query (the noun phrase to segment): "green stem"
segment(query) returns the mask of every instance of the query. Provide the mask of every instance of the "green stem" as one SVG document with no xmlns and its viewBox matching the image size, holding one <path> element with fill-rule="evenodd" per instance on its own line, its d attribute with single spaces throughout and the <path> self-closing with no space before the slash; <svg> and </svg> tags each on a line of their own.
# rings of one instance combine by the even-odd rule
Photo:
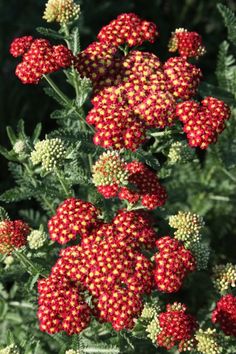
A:
<svg viewBox="0 0 236 354">
<path fill-rule="evenodd" d="M 55 212 L 55 210 L 51 204 L 48 200 L 45 195 L 42 194 L 41 197 L 44 202 L 48 207 L 49 209 L 52 213 L 53 215 Z"/>
<path fill-rule="evenodd" d="M 68 197 L 71 197 L 71 194 L 66 185 L 64 179 L 61 175 L 59 171 L 57 170 L 59 169 L 55 169 L 55 172 L 60 183 L 62 187 L 64 192 L 66 193 L 64 194 Z"/>
<path fill-rule="evenodd" d="M 38 268 L 34 266 L 34 265 L 31 261 L 25 254 L 21 253 L 16 250 L 15 250 L 14 254 L 16 257 L 25 268 L 26 270 L 29 274 L 35 276 L 33 275 L 39 274 L 44 277 L 46 277 L 45 275 L 40 272 Z"/>
<path fill-rule="evenodd" d="M 229 202 L 230 200 L 230 198 L 229 197 L 214 195 L 210 195 L 210 197 L 209 195 L 210 199 L 214 200 L 221 201 Z"/>
<path fill-rule="evenodd" d="M 34 306 L 31 304 L 23 302 L 22 303 L 14 301 L 10 302 L 9 301 L 8 305 L 13 307 L 17 307 L 27 309 L 34 309 Z"/>
<path fill-rule="evenodd" d="M 155 137 L 159 137 L 168 135 L 177 134 L 177 133 L 179 134 L 183 133 L 178 130 L 174 129 L 172 130 L 165 131 L 159 132 L 149 132 L 149 136 Z"/>
<path fill-rule="evenodd" d="M 221 168 L 222 172 L 226 175 L 234 182 L 236 182 L 236 178 L 228 171 L 224 168 Z"/>
<path fill-rule="evenodd" d="M 50 86 L 55 92 L 62 100 L 62 101 L 66 103 L 67 105 L 72 106 L 72 102 L 59 88 L 49 76 L 50 75 L 45 75 L 43 76 L 44 78 Z"/>
<path fill-rule="evenodd" d="M 134 205 L 135 206 L 129 205 L 128 204 L 127 211 L 141 210 L 146 208 L 145 207 L 141 205 L 136 206 Z"/>
</svg>

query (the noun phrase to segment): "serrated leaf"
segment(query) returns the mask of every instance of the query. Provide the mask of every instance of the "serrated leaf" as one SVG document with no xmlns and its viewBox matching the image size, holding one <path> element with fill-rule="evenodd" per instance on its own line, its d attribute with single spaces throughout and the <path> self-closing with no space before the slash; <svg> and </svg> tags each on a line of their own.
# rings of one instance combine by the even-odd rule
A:
<svg viewBox="0 0 236 354">
<path fill-rule="evenodd" d="M 57 95 L 53 89 L 49 87 L 43 89 L 46 94 L 50 97 L 52 98 L 62 106 L 66 107 L 66 105 L 65 101 L 63 101 L 59 95 Z"/>
<path fill-rule="evenodd" d="M 226 6 L 222 4 L 218 4 L 217 7 L 222 16 L 224 20 L 224 22 L 228 30 L 228 37 L 230 41 L 234 44 L 236 44 L 236 17 L 232 10 Z"/>
<path fill-rule="evenodd" d="M 79 29 L 76 25 L 75 29 L 74 27 L 71 34 L 71 40 L 70 38 L 71 45 L 71 49 L 74 55 L 76 56 L 80 51 L 80 40 Z"/>
<path fill-rule="evenodd" d="M 0 154 L 5 158 L 10 161 L 17 161 L 17 157 L 16 159 L 14 151 L 9 151 L 4 147 L 0 145 Z"/>
<path fill-rule="evenodd" d="M 14 145 L 17 140 L 17 138 L 13 130 L 10 126 L 7 126 L 6 129 L 8 137 L 12 145 Z"/>
<path fill-rule="evenodd" d="M 30 199 L 33 195 L 33 194 L 32 190 L 27 190 L 19 187 L 15 187 L 8 190 L 2 194 L 0 196 L 0 200 L 7 203 L 14 202 L 22 201 L 23 200 Z"/>
</svg>

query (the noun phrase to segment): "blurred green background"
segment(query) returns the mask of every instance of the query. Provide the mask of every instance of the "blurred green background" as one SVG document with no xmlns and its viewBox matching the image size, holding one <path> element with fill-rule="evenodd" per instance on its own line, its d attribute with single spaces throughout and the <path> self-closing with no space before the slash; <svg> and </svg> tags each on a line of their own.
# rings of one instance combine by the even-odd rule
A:
<svg viewBox="0 0 236 354">
<path fill-rule="evenodd" d="M 182 27 L 197 31 L 202 35 L 208 52 L 200 62 L 205 77 L 213 82 L 218 46 L 226 35 L 226 29 L 216 8 L 217 0 L 180 0 L 176 1 L 170 0 L 81 0 L 82 15 L 80 20 L 81 28 L 81 43 L 83 48 L 95 39 L 100 28 L 122 12 L 134 12 L 146 19 L 154 21 L 158 26 L 160 34 L 159 39 L 150 49 L 164 59 L 168 56 L 167 45 L 170 34 L 175 28 Z M 42 121 L 45 133 L 53 127 L 53 122 L 49 120 L 49 115 L 55 107 L 55 103 L 43 93 L 41 85 L 22 85 L 13 73 L 18 60 L 11 57 L 9 53 L 9 45 L 15 37 L 32 34 L 37 36 L 36 27 L 46 25 L 42 19 L 45 4 L 45 0 L 7 0 L 0 0 L 0 128 L 0 144 L 7 147 L 9 143 L 4 129 L 8 125 L 15 127 L 19 118 L 25 119 L 29 134 L 37 121 Z M 0 192 L 6 189 L 10 182 L 7 167 L 7 162 L 0 157 L 1 170 L 0 185 Z M 232 10 L 236 10 L 236 2 L 231 0 L 221 2 L 229 6 Z"/>
</svg>

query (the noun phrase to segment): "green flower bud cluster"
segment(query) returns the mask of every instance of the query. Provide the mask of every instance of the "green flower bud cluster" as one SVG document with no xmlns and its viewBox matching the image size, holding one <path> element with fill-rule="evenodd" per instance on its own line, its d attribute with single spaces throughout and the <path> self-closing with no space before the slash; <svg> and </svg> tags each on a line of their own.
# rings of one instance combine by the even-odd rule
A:
<svg viewBox="0 0 236 354">
<path fill-rule="evenodd" d="M 189 248 L 195 257 L 197 262 L 197 269 L 199 270 L 203 270 L 207 269 L 210 255 L 210 249 L 208 245 L 200 242 L 196 242 L 188 245 L 187 243 L 186 248 Z"/>
<path fill-rule="evenodd" d="M 144 319 L 151 320 L 161 312 L 161 307 L 158 305 L 151 306 L 153 305 L 146 303 L 145 303 L 140 317 Z"/>
<path fill-rule="evenodd" d="M 13 146 L 13 150 L 14 150 L 16 154 L 20 155 L 24 154 L 27 147 L 25 142 L 23 141 L 25 140 L 17 140 Z"/>
<path fill-rule="evenodd" d="M 216 289 L 221 293 L 228 290 L 231 287 L 235 287 L 236 279 L 236 266 L 231 263 L 227 263 L 226 265 L 218 265 L 214 266 L 213 271 L 213 275 L 212 277 L 213 283 Z"/>
<path fill-rule="evenodd" d="M 196 348 L 196 342 L 195 338 L 191 338 L 191 339 L 183 341 L 180 343 L 179 348 L 181 348 L 181 352 L 194 351 Z"/>
<path fill-rule="evenodd" d="M 61 24 L 65 24 L 69 22 L 79 18 L 80 10 L 80 5 L 76 4 L 73 0 L 48 0 L 45 10 L 43 18 L 44 19 L 48 22 L 57 22 Z"/>
<path fill-rule="evenodd" d="M 168 154 L 168 164 L 173 165 L 177 163 L 186 163 L 192 160 L 194 155 L 194 153 L 193 149 L 191 149 L 187 143 L 183 141 L 179 142 L 175 142 L 171 144 Z"/>
<path fill-rule="evenodd" d="M 37 142 L 34 147 L 35 150 L 31 153 L 31 160 L 34 166 L 35 165 L 40 164 L 42 165 L 42 169 L 46 171 L 47 172 L 51 172 L 57 167 L 61 165 L 66 156 L 66 149 L 65 145 L 61 139 L 57 138 L 52 138 L 54 139 L 47 139 Z"/>
<path fill-rule="evenodd" d="M 199 242 L 199 240 L 200 232 L 204 225 L 204 222 L 202 217 L 196 214 L 190 213 L 192 212 L 187 212 L 179 211 L 177 215 L 170 216 L 169 221 L 169 225 L 173 228 L 177 229 L 174 234 L 175 238 L 176 238 L 181 241 L 186 242 Z"/>
<path fill-rule="evenodd" d="M 161 331 L 161 329 L 159 323 L 158 317 L 157 316 L 147 325 L 146 330 L 147 334 L 148 333 L 147 337 L 150 338 L 153 343 L 156 344 L 157 336 Z"/>
<path fill-rule="evenodd" d="M 103 153 L 93 167 L 93 182 L 95 186 L 102 186 L 115 184 L 122 185 L 126 185 L 128 182 L 128 172 L 125 168 L 125 163 L 120 156 L 118 152 L 113 151 L 109 151 Z"/>
<path fill-rule="evenodd" d="M 34 230 L 28 235 L 27 239 L 28 243 L 30 249 L 36 249 L 34 250 L 41 248 L 45 243 L 47 239 L 47 237 L 46 233 L 39 230 Z"/>
<path fill-rule="evenodd" d="M 170 216 L 169 221 L 169 225 L 173 228 L 178 229 L 174 233 L 174 237 L 179 240 L 183 242 L 185 247 L 191 251 L 195 257 L 197 262 L 197 269 L 200 270 L 207 268 L 210 252 L 209 246 L 201 241 L 201 231 L 205 224 L 202 217 L 196 214 L 190 212 L 186 212 L 180 211 L 176 215 Z"/>
<path fill-rule="evenodd" d="M 17 348 L 14 344 L 12 344 L 8 346 L 3 349 L 0 349 L 0 354 L 20 354 Z"/>
<path fill-rule="evenodd" d="M 197 341 L 197 349 L 200 353 L 205 354 L 219 354 L 223 353 L 223 349 L 224 349 L 222 338 L 217 334 L 215 329 L 211 329 L 209 328 L 206 330 L 199 329 L 195 335 L 195 337 Z"/>
</svg>

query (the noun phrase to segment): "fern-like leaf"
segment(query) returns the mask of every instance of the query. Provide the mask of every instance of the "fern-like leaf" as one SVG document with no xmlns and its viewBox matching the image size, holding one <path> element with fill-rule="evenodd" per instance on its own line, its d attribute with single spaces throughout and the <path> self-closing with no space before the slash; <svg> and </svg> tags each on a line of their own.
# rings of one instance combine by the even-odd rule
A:
<svg viewBox="0 0 236 354">
<path fill-rule="evenodd" d="M 228 38 L 232 43 L 236 45 L 236 17 L 232 10 L 226 6 L 222 4 L 218 4 L 217 7 L 222 16 L 224 20 L 224 22 L 228 30 Z"/>
</svg>

